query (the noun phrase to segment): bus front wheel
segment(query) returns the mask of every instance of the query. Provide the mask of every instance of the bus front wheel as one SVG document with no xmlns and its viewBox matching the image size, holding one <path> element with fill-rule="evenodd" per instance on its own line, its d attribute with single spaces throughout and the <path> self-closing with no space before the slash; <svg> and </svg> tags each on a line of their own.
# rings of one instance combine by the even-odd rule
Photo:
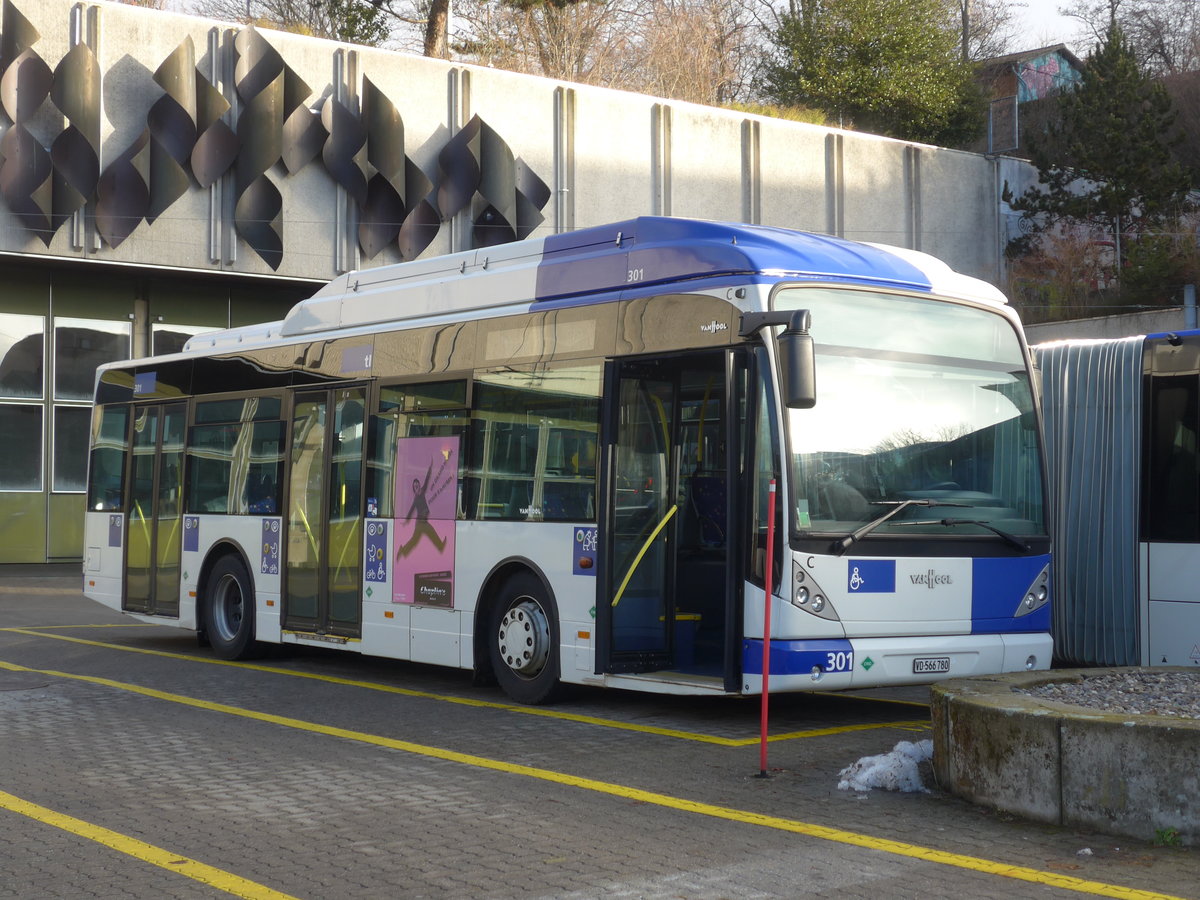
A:
<svg viewBox="0 0 1200 900">
<path fill-rule="evenodd" d="M 205 630 L 215 654 L 222 659 L 234 660 L 247 658 L 256 654 L 257 643 L 254 639 L 255 624 L 253 583 L 244 565 L 235 556 L 227 555 L 218 560 L 209 575 L 205 596 L 204 615 Z"/>
<path fill-rule="evenodd" d="M 530 573 L 521 573 L 505 581 L 491 612 L 489 631 L 489 647 L 493 670 L 502 689 L 516 701 L 529 704 L 548 703 L 556 694 L 559 683 L 558 621 L 553 603 L 539 579 Z"/>
</svg>

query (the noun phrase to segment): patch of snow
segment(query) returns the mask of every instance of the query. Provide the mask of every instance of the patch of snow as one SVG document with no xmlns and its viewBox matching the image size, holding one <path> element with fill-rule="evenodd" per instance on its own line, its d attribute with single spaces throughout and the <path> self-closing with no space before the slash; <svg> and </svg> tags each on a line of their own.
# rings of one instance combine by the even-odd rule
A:
<svg viewBox="0 0 1200 900">
<path fill-rule="evenodd" d="M 845 768 L 839 774 L 840 780 L 838 786 L 840 790 L 866 791 L 875 788 L 905 792 L 929 792 L 923 783 L 919 770 L 920 763 L 932 759 L 933 745 L 931 739 L 917 742 L 900 741 L 891 753 L 865 757 Z"/>
</svg>

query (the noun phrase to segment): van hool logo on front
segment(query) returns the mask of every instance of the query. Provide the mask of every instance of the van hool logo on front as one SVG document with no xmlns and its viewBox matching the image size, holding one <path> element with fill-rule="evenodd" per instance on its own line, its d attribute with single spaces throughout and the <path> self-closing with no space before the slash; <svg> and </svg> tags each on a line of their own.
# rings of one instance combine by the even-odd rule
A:
<svg viewBox="0 0 1200 900">
<path fill-rule="evenodd" d="M 953 580 L 951 575 L 947 573 L 940 573 L 933 569 L 929 569 L 925 572 L 917 574 L 910 574 L 910 580 L 913 585 L 922 585 L 932 590 L 940 586 L 953 584 Z"/>
<path fill-rule="evenodd" d="M 705 333 L 715 334 L 720 332 L 727 331 L 729 326 L 725 323 L 714 320 L 709 323 L 700 325 L 700 330 Z"/>
</svg>

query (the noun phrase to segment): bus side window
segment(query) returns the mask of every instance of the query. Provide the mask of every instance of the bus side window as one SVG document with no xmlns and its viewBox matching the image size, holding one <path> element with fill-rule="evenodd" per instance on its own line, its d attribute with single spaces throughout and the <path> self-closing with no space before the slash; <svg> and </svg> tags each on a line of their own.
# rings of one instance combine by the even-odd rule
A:
<svg viewBox="0 0 1200 900">
<path fill-rule="evenodd" d="M 129 409 L 126 405 L 98 406 L 94 413 L 92 443 L 88 490 L 88 509 L 94 511 L 115 511 L 123 508 L 123 493 L 126 456 L 128 445 L 128 425 Z"/>
<path fill-rule="evenodd" d="M 249 515 L 276 514 L 280 507 L 278 494 L 283 462 L 282 449 L 285 423 L 275 418 L 280 412 L 277 398 L 264 398 L 207 401 L 196 403 L 195 424 L 190 430 L 187 445 L 187 511 L 194 513 L 216 513 Z"/>
<path fill-rule="evenodd" d="M 367 516 L 389 518 L 395 515 L 395 471 L 398 441 L 403 438 L 420 437 L 458 436 L 461 442 L 467 426 L 466 402 L 468 385 L 466 378 L 443 381 L 382 386 L 375 410 L 370 415 L 365 496 L 368 502 Z M 458 481 L 460 487 L 456 508 L 460 518 L 469 500 L 464 494 L 462 474 L 466 456 L 460 445 Z"/>
<path fill-rule="evenodd" d="M 1200 449 L 1197 445 L 1198 410 L 1198 388 L 1196 375 L 1182 375 L 1155 375 L 1152 379 L 1148 430 L 1148 487 L 1145 508 L 1156 510 L 1155 516 L 1145 516 L 1144 536 L 1151 541 L 1200 542 Z"/>
<path fill-rule="evenodd" d="M 602 365 L 595 363 L 523 368 L 507 367 L 500 370 L 479 372 L 476 376 L 464 490 L 468 518 L 528 521 L 594 521 L 596 506 L 596 451 L 599 429 Z"/>
</svg>

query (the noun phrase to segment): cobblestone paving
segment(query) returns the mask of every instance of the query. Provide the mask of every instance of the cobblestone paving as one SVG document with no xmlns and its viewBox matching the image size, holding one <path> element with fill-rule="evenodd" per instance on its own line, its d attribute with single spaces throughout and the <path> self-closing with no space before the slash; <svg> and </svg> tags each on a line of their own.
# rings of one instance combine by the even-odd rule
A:
<svg viewBox="0 0 1200 900">
<path fill-rule="evenodd" d="M 843 897 L 1068 897 L 1074 891 L 760 826 L 568 785 L 192 707 L 88 681 L 0 668 L 0 791 L 298 897 L 676 898 Z M 163 628 L 47 628 L 44 637 L 0 630 L 0 663 L 102 678 L 207 701 L 696 801 L 1142 891 L 1200 898 L 1200 851 L 1128 842 L 1025 822 L 939 794 L 858 794 L 837 790 L 837 771 L 854 760 L 924 734 L 911 728 L 883 727 L 771 744 L 772 778 L 758 780 L 758 744 L 730 747 L 507 710 L 497 690 L 471 687 L 468 674 L 312 650 L 261 661 L 263 665 L 496 703 L 479 707 L 119 649 L 150 649 L 210 660 L 191 638 Z M 33 819 L 0 808 L 0 898 L 219 897 L 226 893 Z M 758 701 L 664 698 L 584 690 L 560 705 L 564 713 L 746 740 L 758 733 Z M 0 578 L 0 628 L 129 622 L 70 593 L 68 582 Z M 780 698 L 773 705 L 772 734 L 925 719 L 928 711 L 907 703 L 825 695 Z M 889 700 L 920 700 L 923 690 L 883 692 Z M 69 643 L 50 635 L 77 637 L 118 647 Z"/>
</svg>

